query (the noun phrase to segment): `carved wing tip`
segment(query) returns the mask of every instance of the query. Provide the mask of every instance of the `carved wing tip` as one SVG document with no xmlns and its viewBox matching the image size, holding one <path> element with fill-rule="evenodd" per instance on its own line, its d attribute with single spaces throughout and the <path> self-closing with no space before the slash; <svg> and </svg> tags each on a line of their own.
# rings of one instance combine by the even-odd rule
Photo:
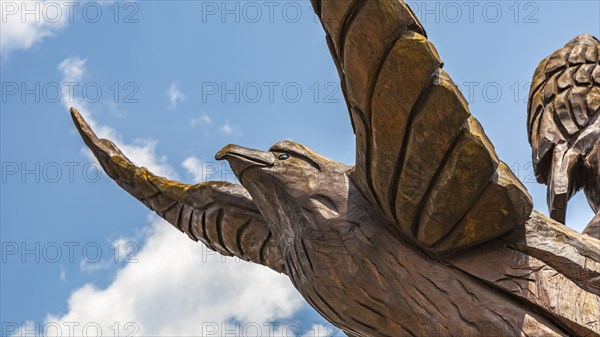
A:
<svg viewBox="0 0 600 337">
<path fill-rule="evenodd" d="M 98 138 L 89 125 L 81 115 L 78 110 L 73 107 L 70 110 L 71 116 L 76 127 L 86 144 L 91 143 L 97 142 Z"/>
<path fill-rule="evenodd" d="M 101 139 L 95 134 L 93 130 L 81 114 L 75 108 L 71 108 L 70 111 L 73 121 L 76 127 L 85 143 L 90 149 L 99 161 L 101 165 L 105 168 L 110 158 L 116 156 L 120 157 L 130 164 L 131 162 L 120 150 L 113 142 L 107 139 Z"/>
</svg>

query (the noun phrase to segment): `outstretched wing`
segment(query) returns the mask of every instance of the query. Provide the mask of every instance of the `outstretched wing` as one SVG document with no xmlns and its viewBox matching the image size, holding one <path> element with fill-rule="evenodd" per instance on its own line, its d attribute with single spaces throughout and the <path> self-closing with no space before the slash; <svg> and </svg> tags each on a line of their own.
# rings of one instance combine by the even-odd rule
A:
<svg viewBox="0 0 600 337">
<path fill-rule="evenodd" d="M 275 245 L 270 232 L 261 215 L 247 192 L 241 185 L 225 182 L 210 182 L 193 185 L 184 184 L 156 176 L 145 168 L 136 166 L 111 141 L 104 139 L 98 139 L 87 123 L 75 109 L 70 109 L 75 124 L 87 146 L 91 149 L 106 173 L 121 187 L 193 240 L 202 242 L 209 248 L 227 256 L 236 256 L 242 259 L 265 265 L 278 272 L 284 271 L 279 251 Z"/>
<path fill-rule="evenodd" d="M 356 164 L 352 177 L 361 189 L 386 215 L 395 220 L 399 230 L 425 248 L 438 252 L 462 249 L 499 236 L 524 223 L 531 213 L 532 207 L 531 199 L 522 185 L 506 165 L 499 161 L 492 145 L 477 121 L 470 113 L 466 101 L 446 72 L 434 46 L 428 41 L 423 27 L 409 7 L 401 0 L 311 0 L 325 30 L 327 42 L 338 70 L 356 137 L 357 149 Z"/>
</svg>

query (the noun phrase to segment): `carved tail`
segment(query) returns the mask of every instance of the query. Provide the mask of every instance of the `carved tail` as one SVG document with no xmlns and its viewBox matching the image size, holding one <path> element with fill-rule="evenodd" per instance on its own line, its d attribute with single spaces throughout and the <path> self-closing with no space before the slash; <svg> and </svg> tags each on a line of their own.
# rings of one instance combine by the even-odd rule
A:
<svg viewBox="0 0 600 337">
<path fill-rule="evenodd" d="M 552 160 L 552 166 L 548 175 L 547 196 L 547 201 L 551 217 L 558 222 L 565 224 L 566 220 L 567 203 L 573 195 L 575 191 L 571 178 L 574 170 L 578 161 L 578 156 L 572 156 L 573 152 L 569 150 L 568 144 L 564 142 L 555 147 Z"/>
</svg>

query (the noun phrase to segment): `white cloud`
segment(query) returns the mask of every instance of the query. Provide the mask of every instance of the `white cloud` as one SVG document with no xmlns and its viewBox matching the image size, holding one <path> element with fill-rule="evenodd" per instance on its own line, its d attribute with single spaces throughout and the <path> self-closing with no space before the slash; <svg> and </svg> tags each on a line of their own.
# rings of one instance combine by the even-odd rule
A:
<svg viewBox="0 0 600 337">
<path fill-rule="evenodd" d="M 143 230 L 134 237 L 124 238 L 123 237 L 113 241 L 110 246 L 112 254 L 108 254 L 104 257 L 100 256 L 96 259 L 82 259 L 80 262 L 80 270 L 91 273 L 103 270 L 109 270 L 119 263 L 132 263 L 138 261 L 135 254 L 139 248 L 138 242 L 148 233 Z"/>
<path fill-rule="evenodd" d="M 167 89 L 167 94 L 169 98 L 169 102 L 168 109 L 173 110 L 177 108 L 177 104 L 182 101 L 186 99 L 185 95 L 183 94 L 179 88 L 180 83 L 178 82 L 172 82 L 168 90 Z"/>
<path fill-rule="evenodd" d="M 203 182 L 207 180 L 206 166 L 201 160 L 194 156 L 190 156 L 183 161 L 182 165 L 186 170 L 190 176 L 194 179 L 195 182 Z"/>
<path fill-rule="evenodd" d="M 61 281 L 66 281 L 66 271 L 64 266 L 62 265 L 60 265 L 59 268 L 59 277 Z"/>
<path fill-rule="evenodd" d="M 239 322 L 238 329 L 262 327 L 262 335 L 266 335 L 269 322 L 292 317 L 303 306 L 303 301 L 286 276 L 278 274 L 265 267 L 229 258 L 225 259 L 215 253 L 206 251 L 200 243 L 194 243 L 163 220 L 155 219 L 151 225 L 146 243 L 136 256 L 138 263 L 131 263 L 119 270 L 115 279 L 106 289 L 99 289 L 90 284 L 86 284 L 72 293 L 68 300 L 68 312 L 63 315 L 48 315 L 43 326 L 55 325 L 63 327 L 63 335 L 67 335 L 68 322 L 76 322 L 75 335 L 84 335 L 83 327 L 87 324 L 89 328 L 88 335 L 96 330 L 90 326 L 100 327 L 103 335 L 113 335 L 117 322 L 120 329 L 119 335 L 126 335 L 135 328 L 138 336 L 173 336 L 224 335 L 230 333 L 231 324 L 226 332 L 225 323 L 233 321 Z"/>
<path fill-rule="evenodd" d="M 87 1 L 96 6 L 112 6 L 115 2 L 107 1 L 96 1 L 84 0 L 79 2 L 75 1 L 36 0 L 22 1 L 0 1 L 0 2 L 0 60 L 5 61 L 10 56 L 8 55 L 16 50 L 26 50 L 46 38 L 55 36 L 60 31 L 70 24 L 77 21 L 79 17 L 83 16 L 85 21 L 92 22 L 92 18 L 87 17 L 87 12 L 83 12 Z M 134 2 L 134 0 L 125 0 L 123 1 Z M 112 18 L 112 16 L 104 16 L 107 18 Z"/>
<path fill-rule="evenodd" d="M 144 166 L 157 175 L 175 178 L 177 177 L 176 171 L 169 165 L 165 156 L 160 156 L 156 154 L 155 148 L 157 144 L 158 140 L 145 140 L 137 139 L 130 143 L 125 143 L 117 132 L 113 128 L 97 123 L 94 119 L 90 108 L 86 101 L 70 95 L 63 95 L 63 103 L 66 108 L 75 107 L 82 115 L 100 138 L 106 138 L 112 140 L 123 152 L 126 156 L 138 165 Z M 63 83 L 70 82 L 74 82 L 81 83 L 85 76 L 86 71 L 85 67 L 87 60 L 77 57 L 72 57 L 62 61 L 58 68 L 61 72 L 63 76 Z M 90 159 L 96 161 L 90 152 L 86 150 L 87 155 Z"/>
<path fill-rule="evenodd" d="M 225 124 L 221 126 L 219 130 L 222 134 L 229 135 L 233 133 L 234 132 L 234 128 L 227 122 Z"/>
<path fill-rule="evenodd" d="M 190 123 L 192 127 L 195 127 L 199 125 L 207 125 L 212 123 L 212 119 L 205 113 L 204 114 L 198 117 L 194 118 L 192 118 Z"/>
<path fill-rule="evenodd" d="M 69 297 L 66 313 L 61 314 L 49 313 L 41 327 L 59 327 L 62 336 L 101 334 L 105 336 L 136 334 L 142 336 L 226 335 L 234 329 L 237 335 L 247 327 L 250 332 L 260 328 L 260 336 L 275 336 L 269 322 L 290 318 L 303 307 L 304 302 L 287 277 L 276 273 L 265 267 L 229 258 L 225 259 L 201 245 L 192 241 L 163 220 L 152 217 L 152 222 L 143 239 L 144 243 L 135 258 L 138 263 L 126 263 L 117 273 L 114 281 L 103 290 L 89 283 L 73 291 Z M 65 106 L 75 105 L 101 137 L 112 139 L 134 161 L 164 175 L 173 175 L 173 170 L 166 162 L 165 157 L 157 157 L 154 150 L 155 140 L 129 144 L 123 143 L 114 129 L 95 122 L 86 101 L 64 99 Z M 65 81 L 79 81 L 84 80 L 86 59 L 70 58 L 63 61 L 59 67 Z M 199 158 L 189 157 L 183 164 L 190 174 L 198 174 L 202 163 Z M 82 265 L 82 269 L 89 270 L 95 266 Z M 282 328 L 273 329 L 281 334 Z M 125 242 L 121 238 L 115 242 Z"/>
<path fill-rule="evenodd" d="M 60 2 L 46 0 L 42 1 L 0 1 L 0 59 L 5 60 L 12 51 L 22 49 L 27 49 L 44 38 L 52 36 L 62 29 L 69 20 L 69 9 L 66 5 L 66 2 Z"/>
<path fill-rule="evenodd" d="M 102 270 L 107 270 L 114 266 L 113 262 L 107 260 L 103 261 L 90 262 L 86 260 L 82 259 L 80 262 L 80 270 L 90 273 L 91 273 Z"/>
<path fill-rule="evenodd" d="M 131 160 L 139 165 L 144 166 L 157 175 L 172 178 L 176 178 L 177 176 L 176 171 L 168 164 L 166 155 L 157 155 L 155 152 L 155 148 L 158 142 L 157 140 L 142 140 L 140 139 L 134 140 L 134 144 L 125 144 L 121 141 L 113 139 L 112 139 L 117 145 Z"/>
<path fill-rule="evenodd" d="M 73 58 L 68 58 L 62 61 L 58 68 L 63 75 L 63 80 L 66 82 L 81 82 L 86 70 L 85 65 L 88 59 L 83 59 L 76 57 L 71 57 Z M 66 98 L 69 99 L 69 97 Z"/>
<path fill-rule="evenodd" d="M 182 163 L 182 167 L 187 171 L 188 175 L 192 178 L 194 183 L 197 183 L 211 181 L 231 181 L 229 182 L 239 183 L 233 171 L 232 172 L 227 163 L 223 161 L 204 161 L 194 156 L 189 156 Z"/>
</svg>

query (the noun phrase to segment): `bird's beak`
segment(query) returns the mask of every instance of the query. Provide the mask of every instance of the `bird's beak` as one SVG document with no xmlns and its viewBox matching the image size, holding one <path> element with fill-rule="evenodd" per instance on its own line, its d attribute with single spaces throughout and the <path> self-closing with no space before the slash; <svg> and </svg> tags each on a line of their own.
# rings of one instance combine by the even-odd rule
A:
<svg viewBox="0 0 600 337">
<path fill-rule="evenodd" d="M 265 152 L 251 149 L 231 144 L 222 148 L 215 156 L 216 161 L 226 159 L 240 180 L 243 173 L 249 168 L 258 166 L 261 167 L 270 167 L 274 165 L 275 157 L 272 152 Z"/>
</svg>

